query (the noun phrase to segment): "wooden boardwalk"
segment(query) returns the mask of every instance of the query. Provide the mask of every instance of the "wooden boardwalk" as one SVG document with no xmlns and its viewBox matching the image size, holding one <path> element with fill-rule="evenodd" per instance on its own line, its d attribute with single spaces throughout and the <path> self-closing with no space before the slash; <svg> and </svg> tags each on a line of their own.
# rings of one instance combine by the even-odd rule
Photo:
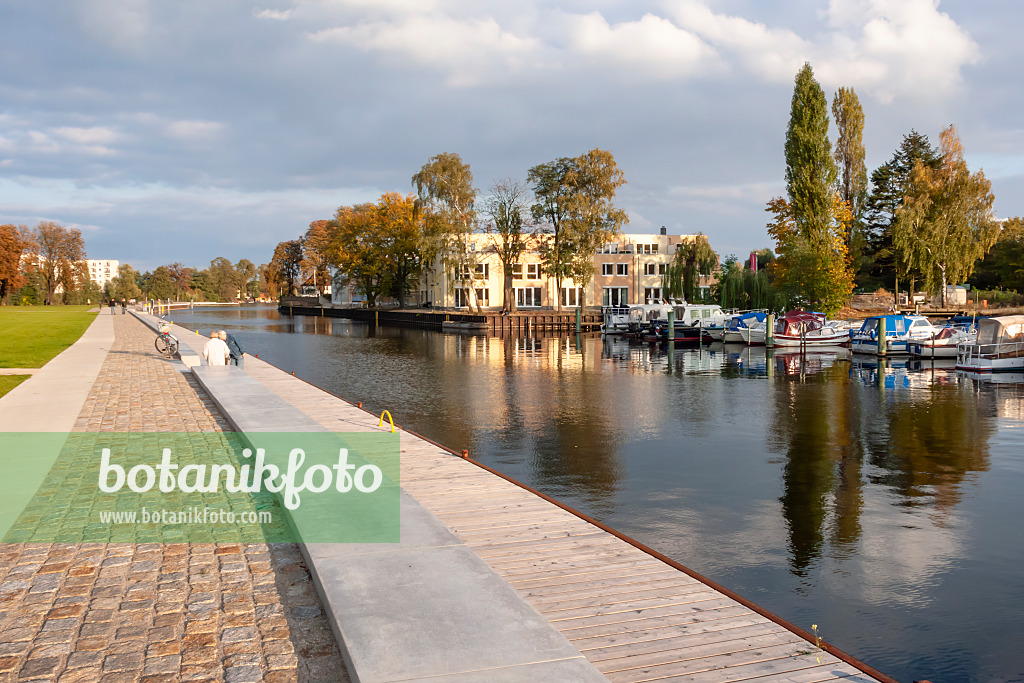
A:
<svg viewBox="0 0 1024 683">
<path fill-rule="evenodd" d="M 576 646 L 609 680 L 615 682 L 668 681 L 716 682 L 737 681 L 812 683 L 830 681 L 857 683 L 893 679 L 870 675 L 808 641 L 741 602 L 542 497 L 414 435 L 402 433 L 402 486 L 491 566 Z M 376 430 L 379 419 L 266 363 L 253 359 L 247 361 L 245 371 L 332 431 Z"/>
</svg>

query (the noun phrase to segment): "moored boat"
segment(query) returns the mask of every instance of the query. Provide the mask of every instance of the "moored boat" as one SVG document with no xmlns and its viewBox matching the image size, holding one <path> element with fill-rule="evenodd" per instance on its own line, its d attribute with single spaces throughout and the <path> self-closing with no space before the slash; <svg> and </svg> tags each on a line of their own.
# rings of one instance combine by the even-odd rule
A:
<svg viewBox="0 0 1024 683">
<path fill-rule="evenodd" d="M 938 330 L 935 336 L 930 339 L 916 340 L 907 344 L 907 351 L 911 356 L 925 358 L 956 358 L 958 353 L 958 345 L 963 344 L 969 344 L 974 342 L 976 338 L 976 331 L 972 333 L 958 326 L 947 326 Z"/>
<path fill-rule="evenodd" d="M 955 369 L 974 372 L 1024 372 L 1024 314 L 1012 316 L 1000 316 L 979 320 L 977 338 L 974 343 L 959 344 Z"/>
<path fill-rule="evenodd" d="M 790 311 L 776 321 L 773 337 L 775 346 L 786 347 L 829 346 L 840 346 L 848 344 L 850 340 L 848 331 L 828 321 L 824 313 L 801 311 Z"/>
<path fill-rule="evenodd" d="M 603 322 L 602 331 L 606 334 L 625 334 L 629 332 L 629 324 L 630 308 L 627 306 L 606 306 L 602 308 L 602 318 Z"/>
<path fill-rule="evenodd" d="M 723 333 L 722 341 L 729 343 L 745 343 L 740 330 L 758 322 L 763 322 L 767 317 L 767 312 L 763 311 L 750 311 L 741 315 L 735 316 L 726 323 Z"/>
<path fill-rule="evenodd" d="M 887 314 L 889 315 L 867 317 L 858 330 L 850 332 L 852 350 L 856 353 L 877 354 L 879 329 L 884 320 L 885 330 L 886 354 L 907 354 L 907 344 L 916 341 L 929 339 L 937 333 L 937 329 L 923 316 L 913 315 Z"/>
</svg>

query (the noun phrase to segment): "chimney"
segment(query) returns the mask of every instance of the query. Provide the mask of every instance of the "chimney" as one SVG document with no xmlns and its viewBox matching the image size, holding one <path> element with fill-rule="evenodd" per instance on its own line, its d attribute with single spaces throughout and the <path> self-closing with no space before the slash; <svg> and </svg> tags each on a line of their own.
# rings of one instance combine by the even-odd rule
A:
<svg viewBox="0 0 1024 683">
<path fill-rule="evenodd" d="M 660 230 L 660 234 L 663 235 L 667 235 L 667 231 L 665 226 L 662 226 Z"/>
</svg>

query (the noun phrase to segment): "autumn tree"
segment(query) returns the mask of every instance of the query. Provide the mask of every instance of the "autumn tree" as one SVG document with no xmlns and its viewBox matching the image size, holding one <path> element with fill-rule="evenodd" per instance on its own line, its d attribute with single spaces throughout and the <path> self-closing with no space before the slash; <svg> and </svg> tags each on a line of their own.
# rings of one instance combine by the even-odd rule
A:
<svg viewBox="0 0 1024 683">
<path fill-rule="evenodd" d="M 0 304 L 8 305 L 10 292 L 22 286 L 26 280 L 23 273 L 22 257 L 30 246 L 31 242 L 28 230 L 25 226 L 17 226 L 10 224 L 0 225 Z"/>
<path fill-rule="evenodd" d="M 257 275 L 256 267 L 250 260 L 242 258 L 234 266 L 234 282 L 240 297 L 244 298 L 253 295 L 252 290 L 252 284 Z"/>
<path fill-rule="evenodd" d="M 377 218 L 377 208 L 372 202 L 358 205 L 339 207 L 332 222 L 332 240 L 331 244 L 332 258 L 338 267 L 340 276 L 344 281 L 354 283 L 356 290 L 364 295 L 369 308 L 376 306 L 377 299 L 384 291 L 386 280 L 387 264 L 383 254 L 383 248 L 386 242 L 381 223 Z"/>
<path fill-rule="evenodd" d="M 851 215 L 848 205 L 835 193 L 829 211 L 824 237 L 811 242 L 804 236 L 791 202 L 779 197 L 772 199 L 765 210 L 773 214 L 773 220 L 767 225 L 768 233 L 776 242 L 777 259 L 773 265 L 776 280 L 789 292 L 791 299 L 803 299 L 833 317 L 849 299 L 854 287 L 854 274 L 851 268 L 844 238 Z"/>
<path fill-rule="evenodd" d="M 712 249 L 706 236 L 699 232 L 693 239 L 677 245 L 674 258 L 666 270 L 666 274 L 663 279 L 663 295 L 668 298 L 680 298 L 690 302 L 695 301 L 699 290 L 699 278 L 701 274 L 711 273 L 718 265 L 718 256 Z"/>
<path fill-rule="evenodd" d="M 864 115 L 858 98 L 854 90 L 843 87 L 836 92 L 832 104 L 832 112 L 837 131 L 834 159 L 838 169 L 838 180 L 837 187 L 839 196 L 849 205 L 853 218 L 847 230 L 846 243 L 855 272 L 859 266 L 864 245 L 862 222 L 867 192 L 867 177 L 863 139 Z"/>
<path fill-rule="evenodd" d="M 279 243 L 276 247 L 270 265 L 275 271 L 274 279 L 279 285 L 279 296 L 285 296 L 294 294 L 297 279 L 301 271 L 302 253 L 300 240 L 290 240 Z"/>
<path fill-rule="evenodd" d="M 475 206 L 477 194 L 469 164 L 464 163 L 457 153 L 442 153 L 431 158 L 411 180 L 418 196 L 417 209 L 423 210 L 424 228 L 421 251 L 427 268 L 432 271 L 436 260 L 440 259 L 442 269 L 447 273 L 450 289 L 461 283 L 468 288 L 470 309 L 479 310 L 472 281 L 476 260 L 469 248 L 469 238 L 475 227 L 477 215 Z"/>
<path fill-rule="evenodd" d="M 323 293 L 330 280 L 330 275 L 328 270 L 329 260 L 329 248 L 331 233 L 329 228 L 330 222 L 326 220 L 316 220 L 311 222 L 301 241 L 303 254 L 302 269 L 312 277 L 314 286 L 318 295 Z"/>
<path fill-rule="evenodd" d="M 1006 289 L 1024 293 L 1024 219 L 1017 217 L 1004 221 L 1001 227 L 998 239 L 984 259 L 976 262 L 974 272 L 968 280 L 975 288 L 986 289 Z"/>
<path fill-rule="evenodd" d="M 141 296 L 141 291 L 138 285 L 137 281 L 139 273 L 129 264 L 125 263 L 119 266 L 118 271 L 118 275 L 111 279 L 108 285 L 110 297 L 116 301 L 127 300 Z"/>
<path fill-rule="evenodd" d="M 383 238 L 382 255 L 385 260 L 383 287 L 383 293 L 396 299 L 400 307 L 405 307 L 407 297 L 416 284 L 423 270 L 423 259 L 421 247 L 423 236 L 423 215 L 416 208 L 416 197 L 412 195 L 404 196 L 396 192 L 389 192 L 381 196 L 377 203 L 375 220 L 379 223 L 378 232 Z"/>
<path fill-rule="evenodd" d="M 925 287 L 933 290 L 938 287 L 945 307 L 947 284 L 964 281 L 972 272 L 976 260 L 988 252 L 998 237 L 999 227 L 992 217 L 993 196 L 990 183 L 982 171 L 971 174 L 963 157 L 962 143 L 952 124 L 940 134 L 941 164 L 935 169 L 919 161 L 914 165 L 904 203 L 897 211 L 893 231 L 893 243 L 905 256 L 906 266 L 918 268 L 924 277 Z"/>
<path fill-rule="evenodd" d="M 531 185 L 537 202 L 531 207 L 532 215 L 548 238 L 540 242 L 540 252 L 545 273 L 556 280 L 556 288 L 559 293 L 558 307 L 561 311 L 562 281 L 571 278 L 581 289 L 586 287 L 594 273 L 593 253 L 615 239 L 628 221 L 625 211 L 615 207 L 613 201 L 617 188 L 626 183 L 623 172 L 618 168 L 611 153 L 597 148 L 575 158 L 562 158 L 530 168 L 527 180 Z"/>
<path fill-rule="evenodd" d="M 190 287 L 191 283 L 192 270 L 188 268 L 179 262 L 175 262 L 166 266 L 168 274 L 175 287 L 174 295 L 177 299 L 181 299 Z"/>
<path fill-rule="evenodd" d="M 86 257 L 84 240 L 79 229 L 66 227 L 52 221 L 45 221 L 38 224 L 33 235 L 37 257 L 37 267 L 44 281 L 47 293 L 46 301 L 49 305 L 54 303 L 56 289 L 62 282 L 73 287 L 81 273 L 79 265 Z"/>
<path fill-rule="evenodd" d="M 512 312 L 516 311 L 516 301 L 514 293 L 512 266 L 519 263 L 522 254 L 526 251 L 529 236 L 527 218 L 529 214 L 528 189 L 522 184 L 511 177 L 495 182 L 485 205 L 485 211 L 490 218 L 494 231 L 490 233 L 488 251 L 498 256 L 503 268 L 503 309 Z"/>
<path fill-rule="evenodd" d="M 168 300 L 175 295 L 176 287 L 175 283 L 172 278 L 168 266 L 158 266 L 150 275 L 147 279 L 145 293 L 148 298 L 166 300 Z"/>
</svg>

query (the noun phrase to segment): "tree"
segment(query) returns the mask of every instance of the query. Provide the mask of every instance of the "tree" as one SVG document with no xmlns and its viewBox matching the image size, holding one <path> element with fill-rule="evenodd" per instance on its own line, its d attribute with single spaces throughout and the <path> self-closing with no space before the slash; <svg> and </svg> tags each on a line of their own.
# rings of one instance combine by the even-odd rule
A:
<svg viewBox="0 0 1024 683">
<path fill-rule="evenodd" d="M 120 265 L 118 269 L 118 275 L 110 280 L 109 287 L 110 296 L 115 300 L 127 300 L 139 297 L 141 293 L 136 281 L 138 273 L 133 267 L 126 263 Z"/>
<path fill-rule="evenodd" d="M 332 222 L 331 258 L 338 266 L 341 278 L 355 283 L 357 291 L 365 295 L 368 307 L 374 307 L 385 287 L 387 267 L 384 249 L 386 238 L 377 215 L 377 208 L 372 202 L 358 205 L 339 207 Z"/>
<path fill-rule="evenodd" d="M 190 287 L 191 283 L 192 271 L 179 262 L 175 262 L 166 267 L 169 276 L 175 287 L 174 295 L 177 299 L 181 299 Z"/>
<path fill-rule="evenodd" d="M 251 290 L 252 283 L 257 274 L 256 267 L 252 262 L 247 259 L 240 259 L 234 266 L 234 282 L 240 296 L 244 298 L 252 295 Z"/>
<path fill-rule="evenodd" d="M 328 220 L 317 220 L 310 223 L 309 227 L 301 241 L 303 256 L 302 267 L 304 271 L 309 272 L 318 295 L 322 294 L 330 279 L 327 267 L 329 263 L 328 253 L 331 235 Z"/>
<path fill-rule="evenodd" d="M 693 240 L 677 245 L 674 258 L 663 279 L 663 292 L 667 298 L 682 298 L 686 301 L 695 301 L 699 288 L 699 275 L 710 273 L 719 265 L 717 254 L 711 249 L 707 236 L 698 233 Z"/>
<path fill-rule="evenodd" d="M 34 241 L 37 247 L 37 267 L 44 280 L 47 293 L 46 302 L 53 305 L 57 287 L 62 281 L 67 285 L 74 286 L 80 274 L 77 264 L 86 258 L 84 242 L 79 228 L 68 228 L 54 222 L 45 221 L 38 224 L 34 232 Z"/>
<path fill-rule="evenodd" d="M 789 123 L 785 142 L 786 186 L 792 218 L 798 231 L 807 242 L 814 243 L 825 241 L 831 229 L 831 217 L 836 170 L 827 133 L 829 125 L 826 98 L 820 86 L 814 78 L 810 63 L 805 63 L 796 76 Z"/>
<path fill-rule="evenodd" d="M 154 299 L 168 300 L 175 295 L 176 286 L 171 277 L 168 266 L 159 266 L 153 272 L 148 279 L 147 286 L 145 291 L 147 296 Z"/>
<path fill-rule="evenodd" d="M 940 133 L 941 163 L 937 169 L 927 166 L 919 160 L 914 166 L 903 205 L 897 210 L 893 231 L 893 243 L 905 256 L 904 264 L 920 269 L 925 281 L 925 287 L 934 290 L 939 285 L 944 307 L 947 283 L 963 281 L 972 273 L 976 260 L 988 252 L 998 237 L 999 227 L 992 217 L 993 196 L 990 183 L 981 171 L 971 174 L 963 157 L 962 144 L 954 126 L 950 125 Z"/>
<path fill-rule="evenodd" d="M 382 254 L 385 260 L 383 278 L 383 294 L 396 298 L 400 307 L 404 308 L 408 295 L 418 280 L 423 268 L 422 252 L 420 248 L 423 236 L 423 218 L 420 212 L 416 210 L 416 199 L 414 195 L 403 196 L 395 191 L 382 195 L 378 201 L 375 219 L 379 225 L 377 232 L 383 239 Z"/>
<path fill-rule="evenodd" d="M 28 229 L 24 226 L 17 226 L 10 224 L 0 225 L 0 305 L 8 305 L 10 292 L 22 286 L 26 281 L 23 272 L 22 257 L 31 244 Z"/>
<path fill-rule="evenodd" d="M 617 188 L 626 183 L 623 172 L 618 168 L 611 153 L 600 149 L 594 149 L 576 158 L 562 158 L 530 168 L 527 180 L 532 186 L 537 202 L 530 208 L 534 219 L 541 224 L 548 239 L 542 241 L 540 251 L 545 273 L 556 279 L 556 289 L 561 292 L 563 279 L 572 278 L 578 287 L 586 287 L 594 273 L 593 255 L 599 248 L 615 239 L 628 220 L 625 212 L 612 204 Z M 557 307 L 561 310 L 560 296 Z"/>
<path fill-rule="evenodd" d="M 278 292 L 280 296 L 292 295 L 295 290 L 295 282 L 301 269 L 302 255 L 301 244 L 299 240 L 281 241 L 276 247 L 270 265 L 276 272 L 275 280 L 279 286 Z"/>
<path fill-rule="evenodd" d="M 1006 289 L 1024 293 L 1024 219 L 1016 217 L 1006 220 L 1003 224 L 997 241 L 984 259 L 977 262 L 969 281 L 975 288 L 986 289 Z"/>
<path fill-rule="evenodd" d="M 768 224 L 768 233 L 776 242 L 777 259 L 774 264 L 775 277 L 794 299 L 804 298 L 830 316 L 834 316 L 849 299 L 854 285 L 854 275 L 850 266 L 844 238 L 847 225 L 852 218 L 848 205 L 835 193 L 829 212 L 825 235 L 813 243 L 802 234 L 792 204 L 779 196 L 770 201 L 766 210 L 774 215 L 774 220 Z"/>
<path fill-rule="evenodd" d="M 490 217 L 494 230 L 490 239 L 489 251 L 497 255 L 502 264 L 503 274 L 503 309 L 513 313 L 516 309 L 516 300 L 514 295 L 512 266 L 518 263 L 527 246 L 528 233 L 526 227 L 526 219 L 528 212 L 527 189 L 519 182 L 509 177 L 494 183 L 484 209 Z"/>
<path fill-rule="evenodd" d="M 473 232 L 476 221 L 475 203 L 478 191 L 472 186 L 473 179 L 469 164 L 464 163 L 457 153 L 442 153 L 431 158 L 411 179 L 418 196 L 417 209 L 426 209 L 422 248 L 423 258 L 431 270 L 436 259 L 440 258 L 443 270 L 447 273 L 450 288 L 454 288 L 457 283 L 468 284 L 470 308 L 478 310 L 472 276 L 476 261 L 469 249 L 469 235 Z"/>
<path fill-rule="evenodd" d="M 833 97 L 832 112 L 837 130 L 837 136 L 834 154 L 834 159 L 838 169 L 838 194 L 849 206 L 853 217 L 846 235 L 846 243 L 855 271 L 859 268 L 864 242 L 862 221 L 867 192 L 867 178 L 863 140 L 864 116 L 858 97 L 853 89 L 840 88 Z"/>
<path fill-rule="evenodd" d="M 892 226 L 907 190 L 911 172 L 918 161 L 931 168 L 937 168 L 941 162 L 940 154 L 929 142 L 927 137 L 913 130 L 902 138 L 900 145 L 890 160 L 873 171 L 871 175 L 872 190 L 865 203 L 864 224 L 866 247 L 860 270 L 862 277 L 869 275 L 890 283 L 898 268 L 906 272 L 906 264 L 897 264 L 892 241 Z"/>
</svg>

